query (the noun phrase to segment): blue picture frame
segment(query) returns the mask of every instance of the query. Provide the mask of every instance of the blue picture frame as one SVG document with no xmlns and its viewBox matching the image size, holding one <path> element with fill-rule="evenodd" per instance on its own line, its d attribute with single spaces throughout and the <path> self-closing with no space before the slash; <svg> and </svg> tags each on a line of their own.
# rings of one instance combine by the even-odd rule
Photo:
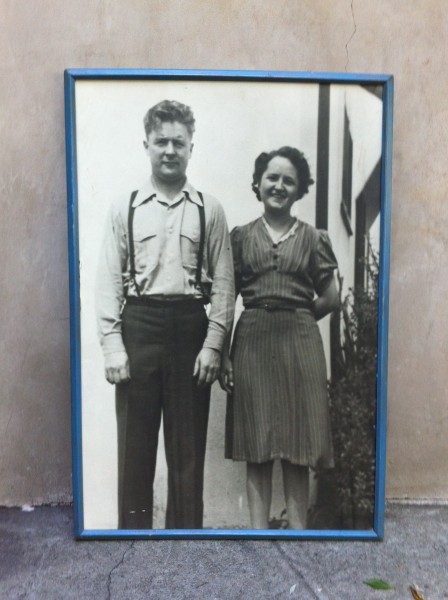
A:
<svg viewBox="0 0 448 600">
<path fill-rule="evenodd" d="M 390 246 L 393 100 L 393 76 L 382 74 L 313 73 L 261 71 L 169 70 L 137 69 L 67 69 L 65 73 L 65 100 L 69 257 L 72 420 L 74 523 L 75 537 L 82 540 L 117 539 L 253 539 L 306 540 L 333 540 L 380 541 L 384 535 L 386 463 L 387 364 L 388 352 L 389 280 Z M 137 82 L 159 82 L 162 97 L 165 83 L 174 82 L 224 82 L 250 85 L 259 84 L 268 87 L 284 84 L 300 86 L 304 84 L 318 85 L 333 90 L 332 86 L 344 86 L 375 91 L 382 105 L 381 128 L 381 149 L 377 182 L 380 192 L 378 312 L 378 346 L 375 429 L 376 433 L 374 503 L 373 520 L 370 527 L 357 529 L 310 529 L 299 531 L 283 529 L 255 530 L 249 529 L 155 530 L 124 530 L 91 526 L 86 527 L 84 500 L 84 474 L 86 467 L 86 458 L 83 454 L 83 430 L 82 419 L 83 397 L 83 373 L 81 328 L 80 228 L 80 194 L 79 171 L 82 160 L 82 150 L 78 133 L 78 111 L 77 96 L 78 86 L 86 82 L 100 85 L 105 82 L 116 82 L 125 85 Z M 347 224 L 347 214 L 342 218 Z M 346 211 L 346 204 L 340 209 Z"/>
</svg>

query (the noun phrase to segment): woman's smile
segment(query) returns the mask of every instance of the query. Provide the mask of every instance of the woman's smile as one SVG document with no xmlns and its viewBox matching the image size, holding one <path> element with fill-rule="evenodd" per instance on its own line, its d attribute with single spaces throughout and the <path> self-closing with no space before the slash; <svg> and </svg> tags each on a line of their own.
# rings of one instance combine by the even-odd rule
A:
<svg viewBox="0 0 448 600">
<path fill-rule="evenodd" d="M 267 212 L 281 210 L 288 213 L 294 202 L 298 199 L 299 181 L 296 169 L 289 159 L 280 156 L 276 156 L 269 162 L 267 167 L 261 178 L 259 188 L 260 198 L 264 205 Z"/>
</svg>

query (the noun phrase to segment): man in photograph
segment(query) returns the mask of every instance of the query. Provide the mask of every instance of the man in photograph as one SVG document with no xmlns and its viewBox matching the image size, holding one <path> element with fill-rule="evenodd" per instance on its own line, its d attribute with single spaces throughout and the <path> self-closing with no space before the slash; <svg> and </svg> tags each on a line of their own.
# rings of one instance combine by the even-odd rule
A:
<svg viewBox="0 0 448 600">
<path fill-rule="evenodd" d="M 105 359 L 105 374 L 108 381 L 116 386 L 116 408 L 118 432 L 119 529 L 151 529 L 153 516 L 153 491 L 159 431 L 162 415 L 168 473 L 168 496 L 166 516 L 166 529 L 201 529 L 203 519 L 203 475 L 211 385 L 218 375 L 224 339 L 232 324 L 234 305 L 233 266 L 227 225 L 223 209 L 214 198 L 195 189 L 187 179 L 186 172 L 193 148 L 194 117 L 190 108 L 178 102 L 165 100 L 150 109 L 144 117 L 145 135 L 144 146 L 151 163 L 152 173 L 145 185 L 111 208 L 100 258 L 97 283 L 97 314 L 100 339 Z M 210 304 L 207 317 L 205 307 Z"/>
</svg>

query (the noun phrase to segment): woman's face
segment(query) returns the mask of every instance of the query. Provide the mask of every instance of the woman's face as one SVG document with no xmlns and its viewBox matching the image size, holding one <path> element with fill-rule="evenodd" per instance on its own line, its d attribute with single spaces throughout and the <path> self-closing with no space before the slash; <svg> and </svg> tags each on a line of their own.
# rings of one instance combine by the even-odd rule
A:
<svg viewBox="0 0 448 600">
<path fill-rule="evenodd" d="M 298 199 L 299 185 L 299 181 L 296 169 L 289 159 L 280 156 L 276 156 L 270 160 L 260 180 L 259 188 L 260 198 L 264 205 L 266 212 L 273 214 L 288 214 L 294 202 Z"/>
</svg>

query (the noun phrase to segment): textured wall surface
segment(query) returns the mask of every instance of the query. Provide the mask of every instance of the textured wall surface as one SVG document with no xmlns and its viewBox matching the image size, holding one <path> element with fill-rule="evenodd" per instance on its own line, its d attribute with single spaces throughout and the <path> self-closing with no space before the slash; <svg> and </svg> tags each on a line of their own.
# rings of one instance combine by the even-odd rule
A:
<svg viewBox="0 0 448 600">
<path fill-rule="evenodd" d="M 0 378 L 0 505 L 65 501 L 71 498 L 68 290 L 63 95 L 63 69 L 71 67 L 99 67 L 244 69 L 394 73 L 395 77 L 395 102 L 389 367 L 389 404 L 387 493 L 389 497 L 447 498 L 448 416 L 448 391 L 446 301 L 447 296 L 446 257 L 448 239 L 447 176 L 447 56 L 448 16 L 444 0 L 408 0 L 365 2 L 358 0 L 201 0 L 129 0 L 125 3 L 108 0 L 38 0 L 27 2 L 1 1 L 0 165 L 1 203 L 0 236 L 0 303 L 1 343 Z"/>
</svg>

